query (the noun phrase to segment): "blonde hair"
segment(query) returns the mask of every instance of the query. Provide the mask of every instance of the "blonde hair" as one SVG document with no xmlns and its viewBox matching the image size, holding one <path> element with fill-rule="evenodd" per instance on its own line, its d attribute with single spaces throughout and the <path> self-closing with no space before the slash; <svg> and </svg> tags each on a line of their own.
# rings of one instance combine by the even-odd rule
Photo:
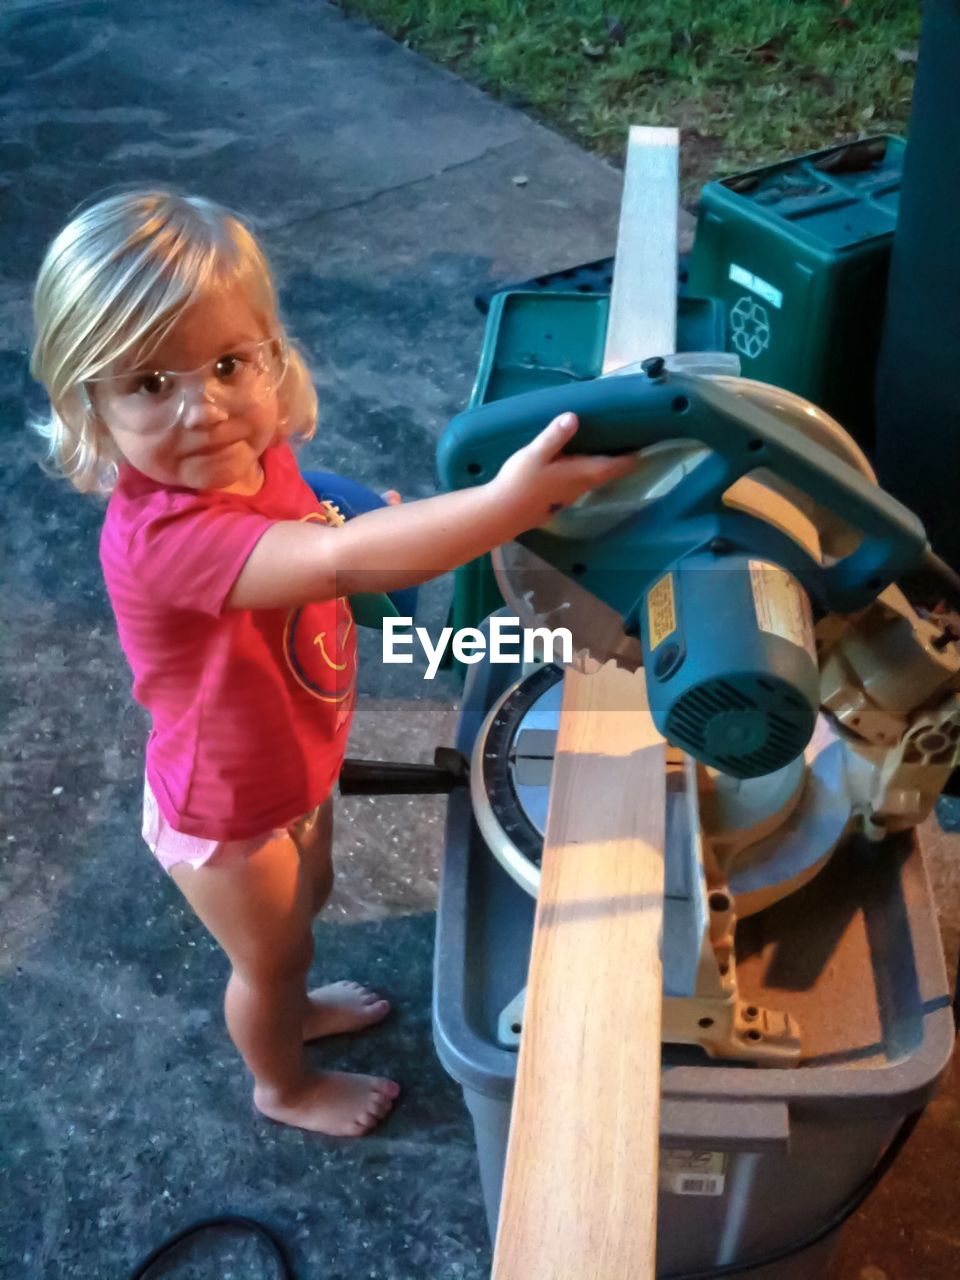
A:
<svg viewBox="0 0 960 1280">
<path fill-rule="evenodd" d="M 78 213 L 51 243 L 43 260 L 34 293 L 35 340 L 31 362 L 31 374 L 46 387 L 51 406 L 50 416 L 32 424 L 49 443 L 49 459 L 80 492 L 110 493 L 116 482 L 119 455 L 109 433 L 95 411 L 84 384 L 119 359 L 139 359 L 165 338 L 184 311 L 213 288 L 245 287 L 267 334 L 280 338 L 288 358 L 278 390 L 281 435 L 307 439 L 315 433 L 317 412 L 316 393 L 303 359 L 291 344 L 278 315 L 276 291 L 269 265 L 251 232 L 233 213 L 211 201 L 166 190 L 137 190 L 107 197 Z"/>
</svg>

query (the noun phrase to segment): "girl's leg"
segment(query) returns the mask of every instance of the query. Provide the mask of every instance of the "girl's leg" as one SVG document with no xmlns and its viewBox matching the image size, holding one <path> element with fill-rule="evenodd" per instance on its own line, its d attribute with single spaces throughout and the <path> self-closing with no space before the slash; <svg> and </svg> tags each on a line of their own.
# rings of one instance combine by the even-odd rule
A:
<svg viewBox="0 0 960 1280">
<path fill-rule="evenodd" d="M 331 795 L 318 810 L 314 821 L 308 829 L 299 828 L 293 832 L 310 884 L 311 906 L 314 915 L 318 914 L 330 897 L 334 882 L 334 872 L 332 858 L 333 828 L 333 799 Z"/>
<path fill-rule="evenodd" d="M 193 868 L 186 864 L 175 866 L 170 874 L 204 924 L 228 954 L 233 970 L 227 987 L 225 1009 L 228 1031 L 254 1077 L 254 1102 L 259 1110 L 275 1120 L 338 1136 L 360 1136 L 385 1117 L 399 1091 L 397 1084 L 379 1077 L 310 1071 L 305 1061 L 302 1041 L 304 1021 L 307 1011 L 306 976 L 312 957 L 312 889 L 294 840 L 286 833 L 269 839 L 249 857 Z"/>
<path fill-rule="evenodd" d="M 355 982 L 339 981 L 310 991 L 302 1038 L 308 1041 L 326 1036 L 360 1030 L 382 1020 L 390 1011 L 390 1004 L 376 993 Z M 311 906 L 315 915 L 326 903 L 332 890 L 334 878 L 332 857 L 333 817 L 333 801 L 331 796 L 319 810 L 315 821 L 308 830 L 299 829 L 293 833 L 310 886 Z"/>
</svg>

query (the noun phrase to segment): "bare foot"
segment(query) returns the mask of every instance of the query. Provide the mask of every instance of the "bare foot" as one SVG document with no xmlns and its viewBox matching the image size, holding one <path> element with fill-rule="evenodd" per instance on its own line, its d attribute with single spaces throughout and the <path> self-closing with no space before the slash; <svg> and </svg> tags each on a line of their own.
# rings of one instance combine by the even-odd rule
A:
<svg viewBox="0 0 960 1280">
<path fill-rule="evenodd" d="M 400 1091 L 399 1084 L 384 1078 L 338 1072 L 322 1072 L 306 1077 L 301 1088 L 280 1096 L 275 1091 L 259 1087 L 254 1089 L 254 1105 L 264 1115 L 277 1122 L 333 1136 L 358 1137 L 372 1129 L 387 1115 Z"/>
<path fill-rule="evenodd" d="M 308 995 L 309 1008 L 304 1021 L 303 1037 L 305 1041 L 364 1029 L 382 1020 L 390 1011 L 389 1002 L 354 981 L 339 981 L 313 990 Z"/>
</svg>

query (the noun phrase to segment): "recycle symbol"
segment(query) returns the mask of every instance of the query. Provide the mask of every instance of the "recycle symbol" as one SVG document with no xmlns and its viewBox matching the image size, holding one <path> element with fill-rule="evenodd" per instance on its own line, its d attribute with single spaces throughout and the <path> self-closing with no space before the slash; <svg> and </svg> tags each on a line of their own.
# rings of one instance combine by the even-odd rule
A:
<svg viewBox="0 0 960 1280">
<path fill-rule="evenodd" d="M 752 298 L 745 295 L 734 305 L 730 316 L 733 346 L 744 356 L 754 359 L 769 347 L 771 339 L 770 323 L 767 309 Z"/>
</svg>

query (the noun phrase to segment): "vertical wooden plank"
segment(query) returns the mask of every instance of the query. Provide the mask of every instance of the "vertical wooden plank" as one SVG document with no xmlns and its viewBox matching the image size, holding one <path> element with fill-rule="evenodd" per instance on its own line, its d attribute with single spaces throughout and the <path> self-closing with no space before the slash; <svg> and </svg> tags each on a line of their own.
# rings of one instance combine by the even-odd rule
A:
<svg viewBox="0 0 960 1280">
<path fill-rule="evenodd" d="M 650 356 L 671 354 L 676 351 L 677 236 L 679 132 L 675 128 L 630 127 L 620 221 L 603 368 L 604 374 Z"/>
<path fill-rule="evenodd" d="M 493 1273 L 496 1280 L 653 1280 L 658 1172 L 662 983 L 661 952 L 665 791 L 665 747 L 650 718 L 643 679 L 609 665 L 590 677 L 568 669 L 560 722 Z M 630 128 L 613 288 L 603 367 L 605 373 L 649 356 L 670 354 L 676 350 L 676 280 L 679 134 L 675 129 Z"/>
<path fill-rule="evenodd" d="M 498 1280 L 642 1280 L 654 1275 L 662 986 L 660 936 L 662 913 L 665 781 L 664 745 L 648 713 L 644 677 L 608 667 L 596 675 L 567 671 L 554 770 L 493 1276 Z"/>
</svg>

